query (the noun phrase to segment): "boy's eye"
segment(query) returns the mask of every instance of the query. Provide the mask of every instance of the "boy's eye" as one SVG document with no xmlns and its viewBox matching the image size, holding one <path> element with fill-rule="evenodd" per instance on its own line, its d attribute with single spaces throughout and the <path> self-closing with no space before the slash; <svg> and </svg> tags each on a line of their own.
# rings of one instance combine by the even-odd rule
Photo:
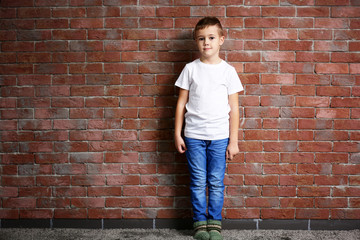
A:
<svg viewBox="0 0 360 240">
<path fill-rule="evenodd" d="M 212 40 L 216 38 L 215 37 L 211 37 L 208 39 Z"/>
<path fill-rule="evenodd" d="M 201 37 L 197 39 L 200 41 L 203 41 L 205 39 Z"/>
</svg>

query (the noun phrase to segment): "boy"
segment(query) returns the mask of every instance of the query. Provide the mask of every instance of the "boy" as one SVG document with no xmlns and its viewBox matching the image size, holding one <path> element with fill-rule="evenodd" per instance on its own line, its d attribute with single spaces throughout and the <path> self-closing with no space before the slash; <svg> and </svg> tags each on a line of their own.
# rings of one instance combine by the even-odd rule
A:
<svg viewBox="0 0 360 240">
<path fill-rule="evenodd" d="M 191 181 L 190 185 L 195 235 L 195 239 L 205 240 L 209 239 L 214 240 L 223 239 L 221 235 L 221 215 L 224 198 L 224 179 L 226 164 L 226 159 L 232 160 L 239 151 L 238 144 L 239 117 L 238 94 L 243 88 L 235 68 L 231 66 L 219 57 L 220 48 L 225 39 L 220 21 L 214 17 L 205 17 L 198 22 L 194 31 L 194 35 L 200 54 L 200 58 L 186 65 L 176 82 L 175 85 L 180 88 L 175 117 L 175 147 L 179 153 L 186 153 L 190 174 Z M 185 115 L 185 139 L 181 135 L 181 131 L 184 120 Z M 207 210 L 206 187 L 208 187 L 208 212 Z"/>
</svg>

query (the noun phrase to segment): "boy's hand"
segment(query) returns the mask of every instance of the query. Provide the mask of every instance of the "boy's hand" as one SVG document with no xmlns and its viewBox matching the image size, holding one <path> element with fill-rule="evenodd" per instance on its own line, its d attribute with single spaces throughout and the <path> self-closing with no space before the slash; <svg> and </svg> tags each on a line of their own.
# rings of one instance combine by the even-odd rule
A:
<svg viewBox="0 0 360 240">
<path fill-rule="evenodd" d="M 239 148 L 237 143 L 235 142 L 232 143 L 230 142 L 227 148 L 226 153 L 226 159 L 231 160 L 229 161 L 233 160 L 234 156 L 239 153 Z"/>
<path fill-rule="evenodd" d="M 180 153 L 184 153 L 187 149 L 184 141 L 182 137 L 180 136 L 175 136 L 175 146 L 178 152 Z"/>
</svg>

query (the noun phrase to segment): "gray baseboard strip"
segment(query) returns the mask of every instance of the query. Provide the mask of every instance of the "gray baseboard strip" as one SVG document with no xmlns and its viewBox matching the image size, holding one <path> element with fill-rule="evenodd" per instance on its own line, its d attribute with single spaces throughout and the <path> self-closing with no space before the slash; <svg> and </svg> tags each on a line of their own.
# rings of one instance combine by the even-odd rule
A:
<svg viewBox="0 0 360 240">
<path fill-rule="evenodd" d="M 0 224 L 0 228 L 71 228 L 94 229 L 132 229 L 136 228 L 155 229 L 177 229 L 181 230 L 192 229 L 192 219 L 1 219 Z M 275 220 L 269 219 L 265 220 L 257 219 L 224 219 L 222 223 L 223 229 L 234 230 L 264 230 L 273 229 L 296 230 L 351 230 L 360 229 L 360 220 Z"/>
</svg>

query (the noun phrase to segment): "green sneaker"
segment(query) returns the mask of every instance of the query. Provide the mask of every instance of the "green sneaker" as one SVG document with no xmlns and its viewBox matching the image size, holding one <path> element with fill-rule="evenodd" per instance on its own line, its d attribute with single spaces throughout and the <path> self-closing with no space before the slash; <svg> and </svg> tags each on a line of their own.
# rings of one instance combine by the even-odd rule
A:
<svg viewBox="0 0 360 240">
<path fill-rule="evenodd" d="M 221 234 L 221 229 L 222 229 L 221 225 L 221 221 L 213 220 L 208 220 L 207 223 L 207 229 L 209 233 L 210 239 L 211 240 L 223 240 L 223 238 Z"/>
<path fill-rule="evenodd" d="M 194 239 L 201 240 L 209 240 L 210 238 L 210 236 L 208 232 L 207 231 L 207 221 L 198 221 L 193 224 L 194 232 L 195 230 Z"/>
</svg>

